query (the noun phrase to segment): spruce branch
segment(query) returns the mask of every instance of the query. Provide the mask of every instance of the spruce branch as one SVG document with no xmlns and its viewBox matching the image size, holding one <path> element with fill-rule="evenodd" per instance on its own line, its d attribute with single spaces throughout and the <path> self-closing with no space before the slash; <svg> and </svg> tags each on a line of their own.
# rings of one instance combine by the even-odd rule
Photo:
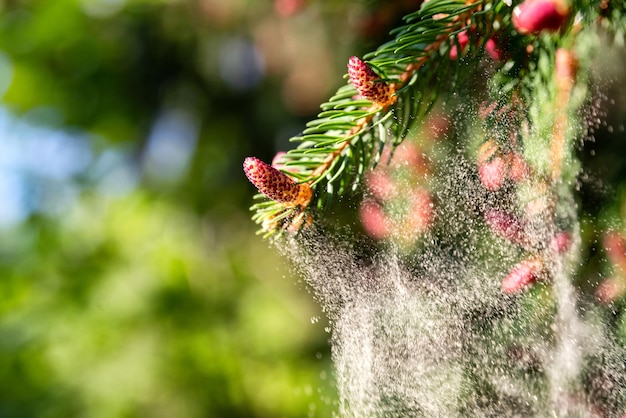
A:
<svg viewBox="0 0 626 418">
<path fill-rule="evenodd" d="M 404 17 L 405 24 L 390 32 L 395 37 L 361 59 L 352 56 L 348 63 L 348 83 L 337 90 L 336 94 L 323 104 L 317 118 L 307 123 L 305 131 L 290 140 L 298 145 L 281 156 L 275 163 L 295 191 L 298 187 L 308 190 L 307 198 L 293 203 L 274 198 L 282 191 L 258 187 L 261 194 L 256 197 L 259 201 L 251 207 L 254 222 L 262 225 L 261 232 L 268 236 L 283 230 L 295 231 L 329 209 L 335 199 L 351 194 L 359 188 L 367 170 L 377 165 L 386 147 L 394 148 L 402 142 L 413 125 L 430 111 L 438 97 L 454 90 L 471 71 L 487 52 L 495 67 L 492 85 L 498 96 L 508 96 L 507 103 L 524 102 L 536 73 L 542 73 L 541 59 L 535 59 L 542 51 L 554 49 L 552 38 L 566 39 L 578 25 L 569 10 L 575 10 L 562 0 L 527 0 L 514 7 L 502 0 L 431 0 L 422 3 L 420 9 Z M 583 19 L 594 19 L 617 33 L 622 13 L 614 13 L 615 4 L 605 0 L 600 6 L 579 0 L 576 5 Z M 519 145 L 505 140 L 498 143 L 504 153 L 507 149 L 517 151 L 502 154 L 510 171 L 519 161 Z M 553 176 L 560 176 L 560 160 L 553 161 Z M 570 88 L 563 86 L 561 96 L 565 95 Z M 543 36 L 546 32 L 555 34 L 553 38 Z M 498 36 L 506 49 L 496 43 Z M 559 148 L 558 134 L 553 146 Z M 554 149 L 555 155 L 562 155 L 561 151 Z M 526 166 L 520 172 L 527 173 Z"/>
<path fill-rule="evenodd" d="M 445 0 L 425 2 L 419 10 L 405 17 L 406 24 L 394 31 L 395 39 L 365 57 L 366 62 L 354 57 L 349 62 L 350 83 L 341 87 L 329 101 L 321 105 L 322 111 L 315 120 L 310 121 L 302 134 L 291 139 L 300 144 L 282 156 L 280 163 L 283 173 L 301 184 L 308 184 L 314 192 L 311 202 L 289 205 L 272 198 L 272 191 L 258 189 L 264 194 L 256 197 L 263 200 L 250 208 L 254 211 L 253 220 L 262 225 L 262 231 L 268 236 L 281 229 L 298 229 L 306 213 L 322 213 L 330 207 L 334 196 L 340 196 L 356 191 L 367 168 L 378 163 L 385 145 L 398 146 L 418 116 L 427 112 L 440 92 L 436 88 L 429 92 L 428 86 L 439 76 L 450 73 L 456 63 L 451 59 L 439 60 L 440 55 L 447 56 L 454 35 L 466 29 L 482 9 L 484 1 Z"/>
</svg>

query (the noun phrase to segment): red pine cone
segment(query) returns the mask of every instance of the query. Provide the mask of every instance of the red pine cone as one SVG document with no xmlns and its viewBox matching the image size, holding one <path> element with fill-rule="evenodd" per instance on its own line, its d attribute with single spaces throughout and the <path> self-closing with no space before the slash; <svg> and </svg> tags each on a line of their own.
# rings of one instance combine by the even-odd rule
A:
<svg viewBox="0 0 626 418">
<path fill-rule="evenodd" d="M 348 65 L 348 72 L 350 81 L 355 87 L 360 95 L 382 106 L 388 105 L 394 102 L 395 100 L 393 87 L 389 84 L 380 79 L 370 66 L 356 56 L 352 56 L 349 60 Z"/>
<path fill-rule="evenodd" d="M 306 206 L 309 202 L 312 196 L 312 191 L 309 185 L 304 183 L 300 184 L 296 183 L 292 178 L 266 163 L 255 157 L 249 157 L 244 160 L 243 166 L 245 174 L 252 184 L 262 193 L 271 199 L 289 206 Z"/>
<path fill-rule="evenodd" d="M 569 14 L 569 9 L 566 3 L 561 0 L 526 0 L 513 9 L 512 23 L 516 30 L 523 34 L 537 34 L 543 31 L 557 32 L 565 22 Z"/>
</svg>

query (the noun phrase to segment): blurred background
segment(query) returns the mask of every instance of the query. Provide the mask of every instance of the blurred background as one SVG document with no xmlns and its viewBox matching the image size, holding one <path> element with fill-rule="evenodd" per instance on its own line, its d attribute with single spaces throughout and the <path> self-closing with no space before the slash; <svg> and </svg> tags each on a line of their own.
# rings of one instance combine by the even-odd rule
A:
<svg viewBox="0 0 626 418">
<path fill-rule="evenodd" d="M 374 49 L 413 2 L 374 2 L 281 0 L 7 0 L 0 3 L 0 417 L 279 417 L 330 416 L 336 407 L 326 320 L 300 280 L 290 272 L 285 259 L 256 234 L 248 209 L 255 191 L 242 173 L 242 159 L 252 154 L 269 162 L 276 152 L 290 148 L 289 137 L 299 132 L 343 81 L 348 56 Z"/>
<path fill-rule="evenodd" d="M 276 0 L 7 0 L 0 2 L 0 417 L 328 417 L 337 409 L 330 357 L 328 323 L 299 277 L 291 273 L 286 259 L 256 233 L 248 209 L 256 192 L 242 173 L 242 160 L 251 154 L 269 162 L 276 153 L 293 147 L 287 140 L 317 114 L 320 105 L 342 84 L 348 58 L 375 49 L 404 14 L 417 8 L 416 1 Z M 615 175 L 625 167 L 617 162 Z"/>
</svg>

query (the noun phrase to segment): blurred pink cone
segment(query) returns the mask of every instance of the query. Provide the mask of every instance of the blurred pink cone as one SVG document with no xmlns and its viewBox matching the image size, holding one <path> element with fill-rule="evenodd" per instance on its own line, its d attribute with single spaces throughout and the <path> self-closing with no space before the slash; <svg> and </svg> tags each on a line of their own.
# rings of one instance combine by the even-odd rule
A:
<svg viewBox="0 0 626 418">
<path fill-rule="evenodd" d="M 458 34 L 450 49 L 450 59 L 454 60 L 458 59 L 459 56 L 463 54 L 469 41 L 469 38 L 466 31 L 463 31 Z M 459 53 L 458 48 L 460 46 L 461 51 Z"/>
<path fill-rule="evenodd" d="M 485 50 L 490 57 L 495 61 L 499 61 L 502 57 L 502 52 L 496 42 L 492 37 L 485 42 Z"/>
<path fill-rule="evenodd" d="M 383 201 L 392 198 L 396 192 L 396 186 L 387 173 L 380 170 L 375 170 L 367 173 L 366 178 L 365 178 L 368 191 L 377 199 Z"/>
<path fill-rule="evenodd" d="M 525 235 L 523 225 L 519 219 L 508 213 L 495 209 L 490 209 L 485 214 L 485 220 L 491 230 L 499 236 L 512 242 L 519 244 L 523 243 L 525 240 Z"/>
<path fill-rule="evenodd" d="M 272 161 L 271 165 L 278 170 L 282 170 L 285 169 L 284 161 L 283 158 L 288 154 L 284 151 L 280 151 L 275 154 L 275 155 Z"/>
<path fill-rule="evenodd" d="M 433 202 L 427 190 L 423 189 L 419 189 L 415 191 L 414 190 L 411 201 L 411 210 L 408 216 L 408 227 L 415 232 L 420 233 L 429 228 L 433 218 Z"/>
<path fill-rule="evenodd" d="M 530 173 L 530 169 L 527 163 L 519 153 L 513 152 L 509 154 L 509 165 L 508 178 L 512 181 L 516 183 L 521 181 L 527 178 Z"/>
<path fill-rule="evenodd" d="M 508 294 L 513 294 L 518 292 L 531 285 L 539 279 L 543 271 L 543 263 L 538 259 L 526 259 L 517 264 L 506 277 L 502 283 L 501 287 L 504 292 Z"/>
<path fill-rule="evenodd" d="M 498 156 L 489 161 L 480 165 L 478 169 L 480 181 L 484 188 L 488 190 L 493 191 L 500 189 L 504 183 L 506 172 L 506 164 L 503 158 Z"/>
<path fill-rule="evenodd" d="M 608 257 L 612 264 L 622 269 L 623 272 L 626 273 L 626 241 L 619 233 L 615 232 L 606 232 L 603 237 L 603 242 L 606 253 Z"/>
<path fill-rule="evenodd" d="M 605 280 L 601 282 L 598 286 L 595 291 L 595 295 L 598 300 L 602 303 L 608 304 L 615 301 L 621 297 L 624 293 L 626 289 L 626 284 L 624 280 L 620 278 L 616 277 L 612 277 Z"/>
<path fill-rule="evenodd" d="M 559 30 L 562 26 L 567 18 L 569 13 L 569 9 L 566 3 L 561 0 L 526 0 L 513 9 L 512 23 L 516 30 L 523 34 L 536 34 L 544 30 L 554 32 Z"/>
<path fill-rule="evenodd" d="M 555 234 L 550 244 L 550 248 L 558 254 L 562 254 L 566 252 L 570 247 L 572 242 L 572 238 L 570 232 L 562 231 Z"/>
<path fill-rule="evenodd" d="M 405 141 L 397 146 L 394 151 L 391 166 L 396 167 L 400 167 L 405 166 L 413 168 L 417 174 L 425 174 L 428 170 L 428 164 L 426 159 L 415 144 L 408 141 Z"/>
<path fill-rule="evenodd" d="M 386 217 L 381 207 L 375 201 L 363 201 L 361 204 L 359 213 L 362 224 L 365 231 L 369 236 L 375 239 L 384 239 L 388 237 L 390 233 Z"/>
</svg>

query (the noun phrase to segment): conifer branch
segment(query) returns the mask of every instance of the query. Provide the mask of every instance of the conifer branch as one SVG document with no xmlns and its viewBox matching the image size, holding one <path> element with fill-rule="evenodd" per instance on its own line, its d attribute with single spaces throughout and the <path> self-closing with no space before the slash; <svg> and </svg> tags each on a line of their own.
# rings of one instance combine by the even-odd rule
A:
<svg viewBox="0 0 626 418">
<path fill-rule="evenodd" d="M 413 124 L 428 112 L 438 96 L 447 91 L 453 91 L 461 80 L 459 74 L 472 72 L 459 64 L 462 58 L 464 64 L 477 63 L 485 51 L 498 62 L 494 82 L 499 94 L 523 97 L 524 81 L 531 72 L 529 58 L 520 58 L 519 51 L 530 51 L 534 45 L 527 40 L 545 28 L 555 32 L 569 30 L 574 25 L 567 6 L 562 6 L 559 0 L 536 0 L 526 9 L 515 8 L 500 0 L 430 0 L 423 3 L 419 10 L 406 16 L 404 25 L 392 31 L 395 38 L 364 57 L 364 62 L 353 56 L 348 65 L 349 83 L 339 88 L 334 96 L 322 105 L 317 118 L 309 122 L 301 134 L 291 139 L 299 145 L 285 154 L 276 163 L 283 175 L 310 191 L 307 198 L 291 203 L 273 199 L 274 191 L 258 188 L 263 194 L 255 197 L 261 201 L 252 206 L 254 221 L 262 225 L 262 232 L 268 235 L 285 229 L 295 231 L 312 220 L 313 216 L 327 211 L 335 198 L 347 195 L 357 190 L 366 171 L 379 163 L 384 146 L 395 147 L 403 141 Z M 606 2 L 606 8 L 599 10 L 588 4 L 587 9 L 596 11 L 595 19 L 605 27 L 614 28 L 620 24 L 610 17 L 622 15 L 611 12 L 613 6 Z M 511 52 L 506 56 L 494 46 L 493 33 L 503 32 L 516 56 Z M 560 174 L 554 162 L 555 176 Z M 588 12 L 583 16 L 588 18 L 594 13 Z"/>
<path fill-rule="evenodd" d="M 423 105 L 428 109 L 439 92 L 435 90 L 428 96 L 426 87 L 438 72 L 432 71 L 418 78 L 418 73 L 430 62 L 435 66 L 446 62 L 450 65 L 451 60 L 433 60 L 439 54 L 446 54 L 451 45 L 453 35 L 466 29 L 474 13 L 481 11 L 483 0 L 464 1 L 460 0 L 426 1 L 420 10 L 405 17 L 407 24 L 395 30 L 396 38 L 367 56 L 371 65 L 362 62 L 364 73 L 379 78 L 370 85 L 371 90 L 384 90 L 381 100 L 355 88 L 356 80 L 340 88 L 328 102 L 321 105 L 322 111 L 315 120 L 309 122 L 303 133 L 291 140 L 300 143 L 298 147 L 287 152 L 280 161 L 284 174 L 292 177 L 302 184 L 308 184 L 314 191 L 317 212 L 323 212 L 330 206 L 333 196 L 346 194 L 357 190 L 364 173 L 370 165 L 378 163 L 385 145 L 395 146 L 401 143 Z M 312 212 L 310 202 L 291 205 L 275 200 L 267 200 L 261 195 L 263 201 L 252 206 L 254 221 L 263 225 L 261 230 L 269 235 L 280 229 L 298 229 L 307 216 L 304 211 Z"/>
</svg>

